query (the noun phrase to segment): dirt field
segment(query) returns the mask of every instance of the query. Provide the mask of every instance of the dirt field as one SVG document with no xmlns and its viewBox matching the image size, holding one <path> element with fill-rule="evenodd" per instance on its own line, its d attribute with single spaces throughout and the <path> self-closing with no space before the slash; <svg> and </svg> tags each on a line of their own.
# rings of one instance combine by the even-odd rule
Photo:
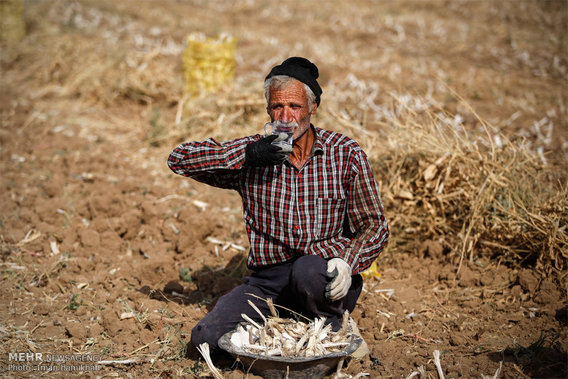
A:
<svg viewBox="0 0 568 379">
<path fill-rule="evenodd" d="M 346 361 L 343 374 L 403 378 L 422 370 L 422 377 L 439 377 L 432 354 L 438 350 L 444 377 L 567 378 L 567 242 L 568 207 L 566 168 L 568 163 L 567 56 L 568 8 L 565 1 L 297 1 L 106 1 L 24 1 L 27 36 L 18 43 L 4 43 L 1 48 L 0 209 L 0 375 L 4 377 L 198 377 L 210 375 L 203 361 L 184 358 L 192 327 L 211 309 L 219 297 L 238 284 L 247 271 L 245 261 L 248 244 L 238 195 L 174 175 L 166 166 L 167 155 L 179 142 L 214 137 L 220 140 L 260 132 L 266 119 L 262 82 L 270 67 L 291 55 L 307 56 L 320 67 L 323 96 L 314 124 L 350 135 L 360 141 L 371 158 L 391 225 L 392 241 L 378 261 L 381 278 L 369 278 L 353 316 L 372 352 L 366 359 Z M 461 212 L 447 211 L 442 220 L 424 199 L 416 199 L 424 180 L 393 180 L 392 173 L 411 169 L 407 162 L 380 160 L 382 151 L 394 143 L 387 132 L 394 100 L 414 105 L 416 114 L 447 112 L 449 123 L 468 135 L 467 145 L 482 145 L 487 133 L 480 118 L 491 126 L 491 147 L 505 139 L 524 147 L 547 176 L 544 193 L 550 198 L 538 214 L 527 210 L 530 222 L 514 235 L 488 228 L 503 238 L 490 241 L 474 230 L 475 209 L 468 222 L 461 222 Z M 182 58 L 185 36 L 196 31 L 213 37 L 225 32 L 238 38 L 235 77 L 225 90 L 184 99 Z M 24 362 L 13 359 L 15 352 L 89 356 L 106 362 Z M 239 363 L 220 365 L 227 378 L 253 377 Z M 454 193 L 437 186 L 444 199 L 484 188 L 459 189 L 469 175 L 462 171 Z M 415 154 L 421 174 L 437 158 Z M 540 230 L 539 249 L 521 237 L 534 240 L 531 225 Z M 459 161 L 440 153 L 441 165 Z M 437 166 L 440 178 L 455 175 Z M 550 217 L 551 229 L 541 228 Z"/>
</svg>

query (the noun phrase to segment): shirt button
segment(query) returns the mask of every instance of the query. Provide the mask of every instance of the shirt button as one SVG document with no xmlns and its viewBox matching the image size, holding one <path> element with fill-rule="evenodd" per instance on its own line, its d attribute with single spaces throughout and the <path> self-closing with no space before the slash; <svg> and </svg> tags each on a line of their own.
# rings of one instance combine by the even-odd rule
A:
<svg viewBox="0 0 568 379">
<path fill-rule="evenodd" d="M 299 231 L 300 227 L 299 225 L 295 225 L 294 227 L 297 231 L 298 229 Z"/>
</svg>

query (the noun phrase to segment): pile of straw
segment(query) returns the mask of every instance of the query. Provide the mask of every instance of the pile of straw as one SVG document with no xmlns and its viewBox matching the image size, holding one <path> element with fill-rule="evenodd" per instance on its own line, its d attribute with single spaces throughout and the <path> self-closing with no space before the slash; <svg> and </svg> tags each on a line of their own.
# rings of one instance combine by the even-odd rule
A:
<svg viewBox="0 0 568 379">
<path fill-rule="evenodd" d="M 554 168 L 548 166 L 521 141 L 512 142 L 477 117 L 476 121 L 483 133 L 471 136 L 463 126 L 464 119 L 446 113 L 434 105 L 417 108 L 400 98 L 396 98 L 392 109 L 394 117 L 381 121 L 382 134 L 386 142 L 370 154 L 377 176 L 377 180 L 382 182 L 382 190 L 393 231 L 395 245 L 404 250 L 418 250 L 425 240 L 432 239 L 440 242 L 448 254 L 459 258 L 460 268 L 465 258 L 471 262 L 481 255 L 487 255 L 505 262 L 515 262 L 545 268 L 566 269 L 568 260 L 568 193 L 565 180 Z"/>
</svg>

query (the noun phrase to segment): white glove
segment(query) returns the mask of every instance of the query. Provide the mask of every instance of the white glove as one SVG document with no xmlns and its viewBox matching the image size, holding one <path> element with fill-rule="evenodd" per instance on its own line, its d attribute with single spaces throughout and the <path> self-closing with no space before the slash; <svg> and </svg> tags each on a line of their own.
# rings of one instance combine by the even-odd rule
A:
<svg viewBox="0 0 568 379">
<path fill-rule="evenodd" d="M 326 287 L 326 297 L 333 301 L 338 300 L 345 297 L 351 285 L 352 280 L 351 275 L 351 268 L 349 264 L 340 258 L 333 258 L 328 261 L 327 266 L 326 275 L 331 281 Z"/>
</svg>

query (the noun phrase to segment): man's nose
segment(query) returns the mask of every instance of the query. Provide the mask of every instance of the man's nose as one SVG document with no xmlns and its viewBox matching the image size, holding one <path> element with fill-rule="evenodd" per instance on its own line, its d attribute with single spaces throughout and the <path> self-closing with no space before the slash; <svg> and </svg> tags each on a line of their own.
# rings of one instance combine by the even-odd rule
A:
<svg viewBox="0 0 568 379">
<path fill-rule="evenodd" d="M 280 118 L 282 120 L 280 121 L 289 122 L 294 121 L 293 113 L 290 107 L 284 107 L 283 111 Z"/>
</svg>

